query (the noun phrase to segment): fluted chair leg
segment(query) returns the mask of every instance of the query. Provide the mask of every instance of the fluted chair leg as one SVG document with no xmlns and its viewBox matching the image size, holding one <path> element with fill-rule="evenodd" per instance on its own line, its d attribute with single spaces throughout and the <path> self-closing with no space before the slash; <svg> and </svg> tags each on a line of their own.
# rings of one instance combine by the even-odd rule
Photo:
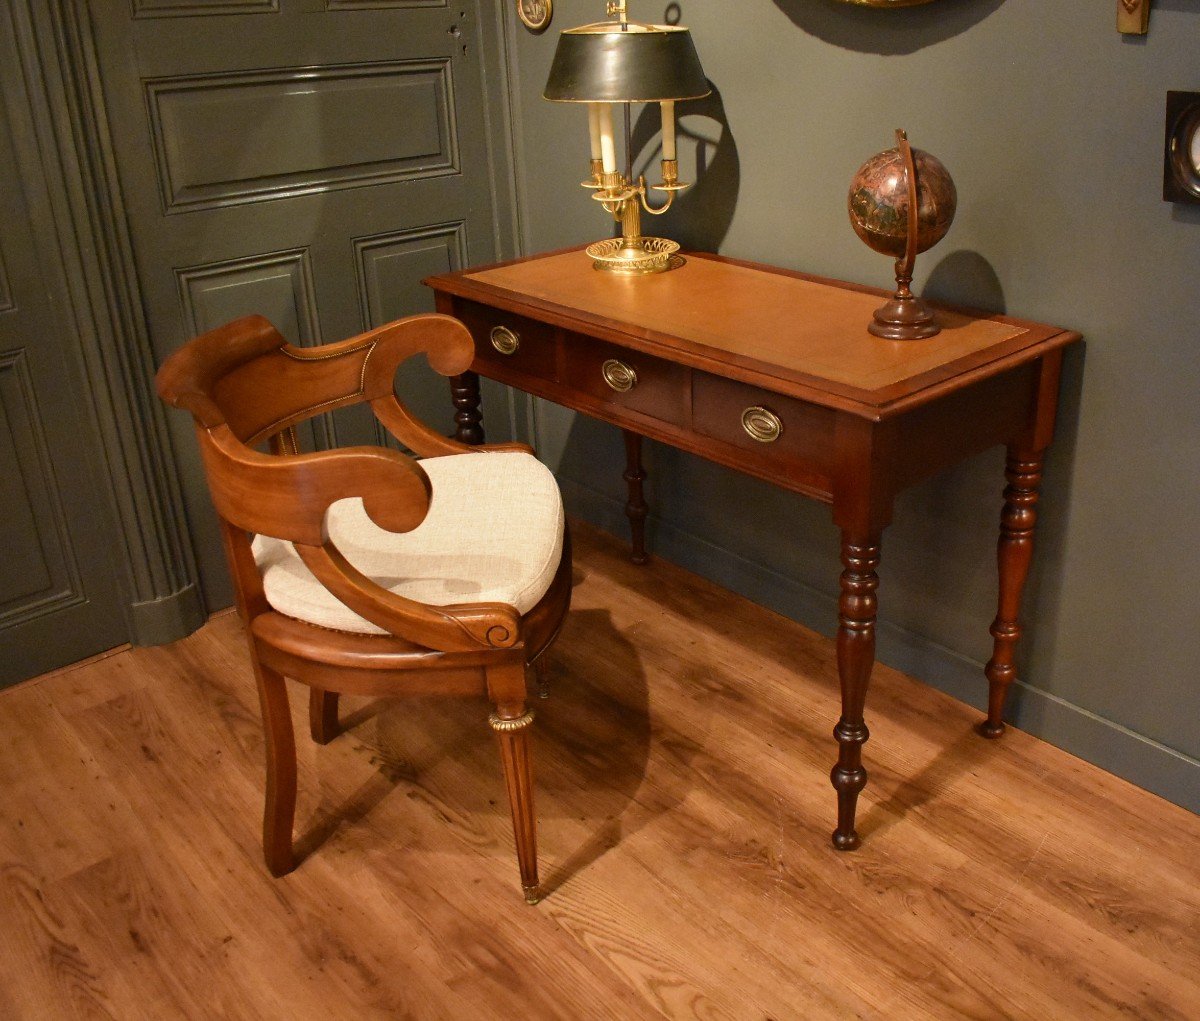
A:
<svg viewBox="0 0 1200 1021">
<path fill-rule="evenodd" d="M 538 877 L 536 835 L 536 820 L 534 804 L 530 728 L 534 713 L 524 711 L 524 704 L 499 706 L 489 719 L 490 725 L 497 734 L 504 777 L 512 816 L 517 856 L 526 904 L 537 904 L 541 895 Z"/>
<path fill-rule="evenodd" d="M 309 718 L 311 739 L 317 744 L 326 745 L 339 734 L 338 703 L 338 693 L 315 688 L 310 688 L 309 701 Z"/>
<path fill-rule="evenodd" d="M 289 873 L 295 866 L 292 841 L 296 797 L 297 771 L 295 748 L 288 696 L 284 677 L 264 665 L 254 655 L 254 666 L 257 680 L 265 734 L 266 754 L 266 789 L 263 822 L 263 847 L 266 864 L 272 875 L 278 877 Z"/>
</svg>

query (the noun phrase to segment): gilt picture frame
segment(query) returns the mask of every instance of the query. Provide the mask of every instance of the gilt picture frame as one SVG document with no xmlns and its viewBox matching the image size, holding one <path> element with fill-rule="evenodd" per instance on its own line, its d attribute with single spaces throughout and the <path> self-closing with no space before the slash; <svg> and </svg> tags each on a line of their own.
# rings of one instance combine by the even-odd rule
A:
<svg viewBox="0 0 1200 1021">
<path fill-rule="evenodd" d="M 842 2 L 853 4 L 859 6 L 865 6 L 877 8 L 898 8 L 922 5 L 933 1 L 931 0 L 842 0 Z"/>
<path fill-rule="evenodd" d="M 516 8 L 518 17 L 528 30 L 536 34 L 544 32 L 551 22 L 553 15 L 553 0 L 516 0 Z"/>
</svg>

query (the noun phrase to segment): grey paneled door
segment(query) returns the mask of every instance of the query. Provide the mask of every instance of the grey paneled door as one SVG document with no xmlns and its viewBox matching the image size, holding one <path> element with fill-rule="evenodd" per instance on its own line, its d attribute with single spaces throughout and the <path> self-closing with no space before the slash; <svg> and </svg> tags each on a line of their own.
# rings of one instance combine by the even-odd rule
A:
<svg viewBox="0 0 1200 1021">
<path fill-rule="evenodd" d="M 8 19 L 0 15 L 0 60 L 6 68 L 0 102 L 0 687 L 123 643 L 127 639 L 109 547 L 115 542 L 96 475 L 101 469 L 100 446 L 81 407 L 81 385 L 71 326 L 65 315 L 51 249 L 40 251 L 34 241 L 53 238 L 30 159 L 23 168 L 14 149 L 14 132 L 9 117 L 28 116 L 11 52 Z"/>
<path fill-rule="evenodd" d="M 185 338 L 249 311 L 265 313 L 294 344 L 332 342 L 382 322 L 433 307 L 419 280 L 425 275 L 498 256 L 481 56 L 494 17 L 483 0 L 266 0 L 90 0 L 101 74 L 155 353 L 159 361 Z M 172 416 L 171 423 L 207 604 L 213 609 L 232 600 L 187 416 Z M 444 381 L 414 368 L 398 384 L 406 399 L 434 424 L 449 433 L 452 415 Z M 318 445 L 377 441 L 369 416 L 343 411 L 314 429 Z"/>
</svg>

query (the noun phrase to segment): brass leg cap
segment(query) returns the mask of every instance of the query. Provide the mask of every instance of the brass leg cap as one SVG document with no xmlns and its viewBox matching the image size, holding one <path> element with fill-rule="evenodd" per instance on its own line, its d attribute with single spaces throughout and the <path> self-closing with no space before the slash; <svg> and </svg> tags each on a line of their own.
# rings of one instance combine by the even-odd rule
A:
<svg viewBox="0 0 1200 1021">
<path fill-rule="evenodd" d="M 494 713 L 489 716 L 489 723 L 493 730 L 499 733 L 513 733 L 521 730 L 531 725 L 534 719 L 534 714 L 531 709 L 519 717 L 510 719 L 501 717 Z"/>
<path fill-rule="evenodd" d="M 542 895 L 539 884 L 533 886 L 523 887 L 524 900 L 527 905 L 537 905 L 541 899 Z"/>
</svg>

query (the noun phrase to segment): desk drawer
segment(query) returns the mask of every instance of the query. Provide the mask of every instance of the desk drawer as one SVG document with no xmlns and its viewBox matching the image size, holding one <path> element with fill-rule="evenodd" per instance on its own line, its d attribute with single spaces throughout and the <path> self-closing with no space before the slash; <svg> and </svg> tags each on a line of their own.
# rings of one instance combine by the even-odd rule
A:
<svg viewBox="0 0 1200 1021">
<path fill-rule="evenodd" d="M 834 414 L 829 409 L 772 393 L 750 385 L 697 372 L 693 380 L 693 420 L 695 432 L 724 442 L 761 457 L 827 474 L 833 458 Z"/>
<path fill-rule="evenodd" d="M 651 356 L 568 332 L 564 337 L 565 355 L 565 386 L 607 404 L 636 411 L 664 422 L 685 426 L 687 421 L 690 369 Z"/>
<path fill-rule="evenodd" d="M 553 381 L 556 377 L 555 339 L 556 329 L 550 325 L 497 309 L 467 301 L 458 301 L 455 306 L 455 313 L 467 326 L 475 339 L 476 360 L 486 366 L 494 366 L 503 372 L 514 372 Z"/>
</svg>

